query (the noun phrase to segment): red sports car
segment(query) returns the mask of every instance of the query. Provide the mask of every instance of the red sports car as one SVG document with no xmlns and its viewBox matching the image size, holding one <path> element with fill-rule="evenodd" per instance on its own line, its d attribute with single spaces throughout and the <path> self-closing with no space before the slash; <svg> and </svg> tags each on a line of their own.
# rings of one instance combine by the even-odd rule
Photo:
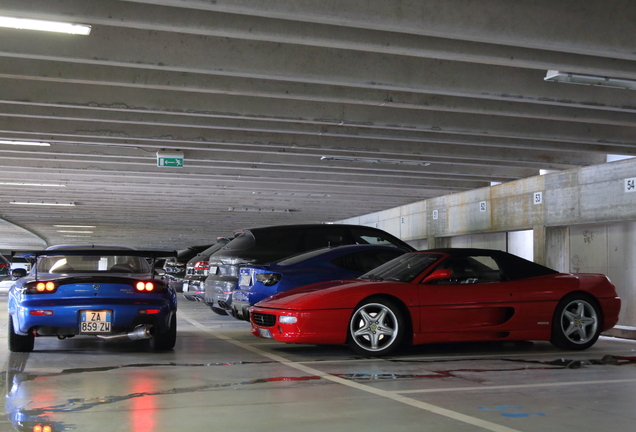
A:
<svg viewBox="0 0 636 432">
<path fill-rule="evenodd" d="M 545 340 L 562 349 L 583 350 L 593 345 L 602 331 L 612 328 L 617 322 L 621 303 L 614 286 L 605 275 L 597 274 L 564 274 L 502 251 L 475 249 L 438 249 L 405 254 L 354 280 L 319 283 L 278 294 L 260 302 L 251 308 L 252 333 L 259 337 L 272 338 L 280 342 L 318 344 L 347 344 L 359 354 L 374 356 L 389 354 L 401 345 L 465 341 L 518 340 Z"/>
</svg>

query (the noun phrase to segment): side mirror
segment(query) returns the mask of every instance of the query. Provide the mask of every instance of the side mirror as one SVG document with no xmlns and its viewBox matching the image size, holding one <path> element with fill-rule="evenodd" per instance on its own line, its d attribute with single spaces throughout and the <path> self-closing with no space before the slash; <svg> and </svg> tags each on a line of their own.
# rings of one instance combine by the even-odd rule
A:
<svg viewBox="0 0 636 432">
<path fill-rule="evenodd" d="M 433 281 L 442 280 L 447 280 L 452 278 L 452 271 L 449 269 L 440 269 L 433 272 L 422 281 L 423 284 L 429 283 Z"/>
<path fill-rule="evenodd" d="M 11 275 L 14 280 L 27 276 L 28 273 L 27 273 L 26 269 L 21 268 L 17 268 L 13 270 L 12 269 Z"/>
<path fill-rule="evenodd" d="M 154 271 L 156 275 L 160 276 L 164 276 L 166 273 L 164 269 L 160 268 L 155 268 Z"/>
</svg>

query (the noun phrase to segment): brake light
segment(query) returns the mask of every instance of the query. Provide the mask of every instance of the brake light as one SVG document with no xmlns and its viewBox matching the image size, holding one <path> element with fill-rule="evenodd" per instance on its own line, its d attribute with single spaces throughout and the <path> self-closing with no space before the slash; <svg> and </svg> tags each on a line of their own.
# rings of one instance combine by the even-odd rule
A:
<svg viewBox="0 0 636 432">
<path fill-rule="evenodd" d="M 38 424 L 33 427 L 33 432 L 52 432 L 52 428 L 50 425 L 46 425 Z"/>
<path fill-rule="evenodd" d="M 150 292 L 154 290 L 154 285 L 152 282 L 148 282 L 138 281 L 135 287 L 138 292 Z"/>
<path fill-rule="evenodd" d="M 45 294 L 54 293 L 58 288 L 54 282 L 50 281 L 35 281 L 37 282 L 32 282 L 26 285 L 26 293 L 31 294 Z"/>
</svg>

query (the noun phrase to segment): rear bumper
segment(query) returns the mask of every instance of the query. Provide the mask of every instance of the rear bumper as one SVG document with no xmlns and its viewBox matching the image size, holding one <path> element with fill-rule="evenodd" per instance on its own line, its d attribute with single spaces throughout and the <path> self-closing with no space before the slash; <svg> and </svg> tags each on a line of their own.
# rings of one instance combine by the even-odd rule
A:
<svg viewBox="0 0 636 432">
<path fill-rule="evenodd" d="M 25 335 L 30 331 L 36 330 L 37 334 L 42 336 L 61 335 L 75 335 L 80 333 L 81 311 L 90 310 L 111 310 L 111 334 L 127 332 L 142 324 L 149 324 L 157 327 L 157 331 L 168 331 L 169 319 L 170 315 L 177 308 L 165 303 L 159 304 L 140 304 L 128 305 L 96 304 L 55 306 L 43 304 L 29 307 L 17 306 L 12 316 L 14 320 L 14 327 L 17 334 Z M 140 311 L 147 311 L 159 309 L 158 313 L 140 313 Z M 40 311 L 46 311 L 47 315 L 43 315 Z"/>
</svg>

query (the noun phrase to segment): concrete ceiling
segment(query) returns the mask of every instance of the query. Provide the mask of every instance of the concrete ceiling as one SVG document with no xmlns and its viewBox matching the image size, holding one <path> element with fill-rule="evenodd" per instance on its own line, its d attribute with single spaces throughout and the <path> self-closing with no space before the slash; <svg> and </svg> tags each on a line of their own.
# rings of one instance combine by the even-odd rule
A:
<svg viewBox="0 0 636 432">
<path fill-rule="evenodd" d="M 636 91 L 548 82 L 544 81 L 547 69 L 636 80 L 636 3 L 631 0 L 598 2 L 526 0 L 310 1 L 256 0 L 1 0 L 0 15 L 91 24 L 89 37 L 0 28 L 0 140 L 48 142 L 49 147 L 0 144 L 0 249 L 22 249 L 62 243 L 114 244 L 172 249 L 207 243 L 238 228 L 273 224 L 334 221 L 433 197 L 538 175 L 540 169 L 563 170 L 604 162 L 607 154 L 636 155 Z M 157 167 L 157 152 L 182 150 L 186 158 L 183 168 Z M 76 203 L 74 207 L 15 205 L 11 201 Z M 65 186 L 19 186 L 14 183 L 45 183 Z M 96 228 L 63 228 L 54 225 L 88 225 Z"/>
</svg>

